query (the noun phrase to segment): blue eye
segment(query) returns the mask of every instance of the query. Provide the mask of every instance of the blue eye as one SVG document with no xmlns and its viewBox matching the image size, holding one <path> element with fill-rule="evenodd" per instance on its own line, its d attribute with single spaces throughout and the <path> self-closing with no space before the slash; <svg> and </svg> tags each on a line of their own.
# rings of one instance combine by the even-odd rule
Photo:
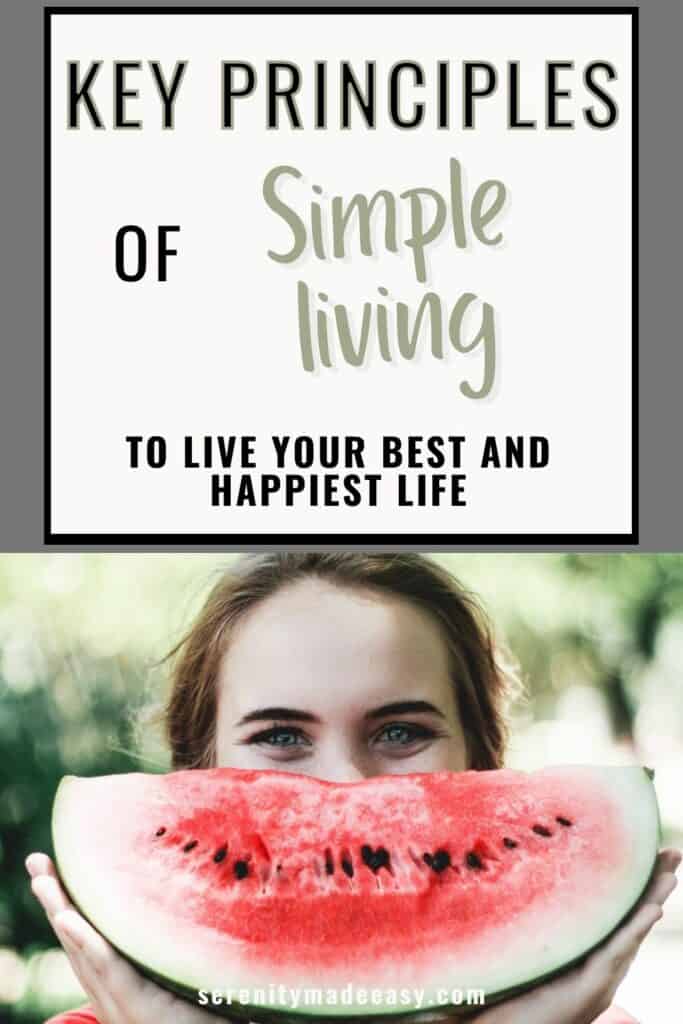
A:
<svg viewBox="0 0 683 1024">
<path fill-rule="evenodd" d="M 256 734 L 249 739 L 248 743 L 261 744 L 281 748 L 303 745 L 310 745 L 310 742 L 300 729 L 289 727 L 273 727 Z"/>
<path fill-rule="evenodd" d="M 404 723 L 391 723 L 383 728 L 375 737 L 375 742 L 385 742 L 392 745 L 406 746 L 418 740 L 432 738 L 436 735 L 433 730 L 427 727 L 420 725 Z"/>
</svg>

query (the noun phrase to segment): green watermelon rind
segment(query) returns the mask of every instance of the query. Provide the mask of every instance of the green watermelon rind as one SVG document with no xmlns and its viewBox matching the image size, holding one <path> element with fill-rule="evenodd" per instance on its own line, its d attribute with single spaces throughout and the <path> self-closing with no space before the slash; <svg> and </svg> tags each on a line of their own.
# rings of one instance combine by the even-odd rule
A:
<svg viewBox="0 0 683 1024">
<path fill-rule="evenodd" d="M 198 989 L 185 986 L 169 976 L 155 970 L 126 952 L 110 940 L 109 944 L 128 962 L 145 976 L 194 1006 L 214 1015 L 238 1021 L 250 1021 L 256 1024 L 301 1024 L 316 1018 L 341 1024 L 358 1024 L 358 1020 L 367 1020 L 373 1024 L 401 1024 L 405 1022 L 423 1024 L 449 1017 L 464 1019 L 480 1014 L 485 1009 L 527 992 L 569 972 L 584 963 L 589 956 L 609 940 L 629 918 L 647 890 L 656 868 L 657 854 L 656 849 L 651 869 L 639 893 L 621 919 L 599 939 L 573 959 L 550 971 L 524 981 L 517 985 L 486 995 L 484 1004 L 469 1007 L 444 1004 L 407 1011 L 401 1007 L 392 1012 L 384 1010 L 376 1014 L 356 1010 L 350 1013 L 322 1012 L 319 1007 L 298 1011 L 237 1003 L 200 1005 L 198 1001 Z M 654 770 L 643 766 L 642 771 L 648 779 L 648 787 L 653 795 L 657 824 L 657 849 L 661 842 L 661 819 L 653 783 Z M 88 920 L 88 915 L 80 905 L 59 867 L 58 857 L 55 857 L 55 866 L 61 883 L 75 908 Z M 58 847 L 54 840 L 59 789 L 71 778 L 67 775 L 59 784 L 53 807 L 52 822 L 53 846 Z"/>
</svg>

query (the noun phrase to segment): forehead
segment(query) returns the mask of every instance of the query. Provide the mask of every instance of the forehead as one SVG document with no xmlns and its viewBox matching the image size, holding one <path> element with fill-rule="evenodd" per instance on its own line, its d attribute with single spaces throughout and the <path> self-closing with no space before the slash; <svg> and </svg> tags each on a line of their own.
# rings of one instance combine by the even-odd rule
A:
<svg viewBox="0 0 683 1024">
<path fill-rule="evenodd" d="M 341 586 L 317 579 L 308 579 L 286 586 L 253 608 L 237 623 L 221 663 L 219 675 L 219 695 L 238 715 L 261 705 L 286 706 L 313 710 L 352 709 L 403 698 L 439 700 L 442 705 L 450 689 L 449 656 L 444 634 L 437 620 L 426 610 L 410 600 L 365 589 Z"/>
</svg>

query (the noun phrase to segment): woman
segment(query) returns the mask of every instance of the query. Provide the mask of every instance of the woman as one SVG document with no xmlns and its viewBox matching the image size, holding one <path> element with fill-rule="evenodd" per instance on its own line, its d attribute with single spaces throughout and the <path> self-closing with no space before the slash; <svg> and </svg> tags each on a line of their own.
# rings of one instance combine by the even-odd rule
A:
<svg viewBox="0 0 683 1024">
<path fill-rule="evenodd" d="M 506 737 L 505 710 L 514 680 L 499 660 L 488 623 L 474 600 L 440 567 L 420 555 L 304 554 L 248 556 L 220 579 L 185 639 L 176 649 L 172 691 L 165 715 L 174 769 L 219 766 L 289 770 L 335 781 L 352 781 L 377 774 L 501 768 Z M 60 1024 L 147 1024 L 165 1019 L 180 1024 L 207 1024 L 209 1016 L 140 976 L 70 905 L 48 857 L 37 853 L 26 859 L 33 887 L 90 1000 L 91 1009 L 54 1018 Z M 680 854 L 666 849 L 660 854 L 655 875 L 643 899 L 625 924 L 578 968 L 477 1016 L 477 1024 L 626 1024 L 634 1019 L 610 1006 L 614 992 L 674 887 Z"/>
</svg>

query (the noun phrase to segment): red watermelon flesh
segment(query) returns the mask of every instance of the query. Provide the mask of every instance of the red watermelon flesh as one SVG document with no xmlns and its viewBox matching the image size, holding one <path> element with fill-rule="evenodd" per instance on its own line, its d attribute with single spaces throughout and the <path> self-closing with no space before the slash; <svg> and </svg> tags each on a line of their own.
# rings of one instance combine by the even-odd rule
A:
<svg viewBox="0 0 683 1024">
<path fill-rule="evenodd" d="M 90 779 L 64 778 L 54 804 L 53 835 L 59 873 L 74 902 L 107 939 L 144 970 L 192 998 L 200 991 L 217 990 L 315 986 L 337 994 L 347 986 L 422 990 L 425 1000 L 443 1001 L 442 989 L 483 989 L 488 1000 L 553 973 L 582 956 L 614 929 L 640 896 L 654 865 L 658 840 L 658 811 L 651 778 L 640 768 L 563 767 L 532 773 L 509 771 L 413 774 L 338 785 L 284 772 L 221 769 L 154 775 L 134 774 Z M 332 1005 L 315 1008 L 315 1016 L 386 1014 L 392 1006 Z M 284 1009 L 266 997 L 267 1012 Z M 396 1010 L 418 1010 L 417 1000 Z"/>
</svg>

